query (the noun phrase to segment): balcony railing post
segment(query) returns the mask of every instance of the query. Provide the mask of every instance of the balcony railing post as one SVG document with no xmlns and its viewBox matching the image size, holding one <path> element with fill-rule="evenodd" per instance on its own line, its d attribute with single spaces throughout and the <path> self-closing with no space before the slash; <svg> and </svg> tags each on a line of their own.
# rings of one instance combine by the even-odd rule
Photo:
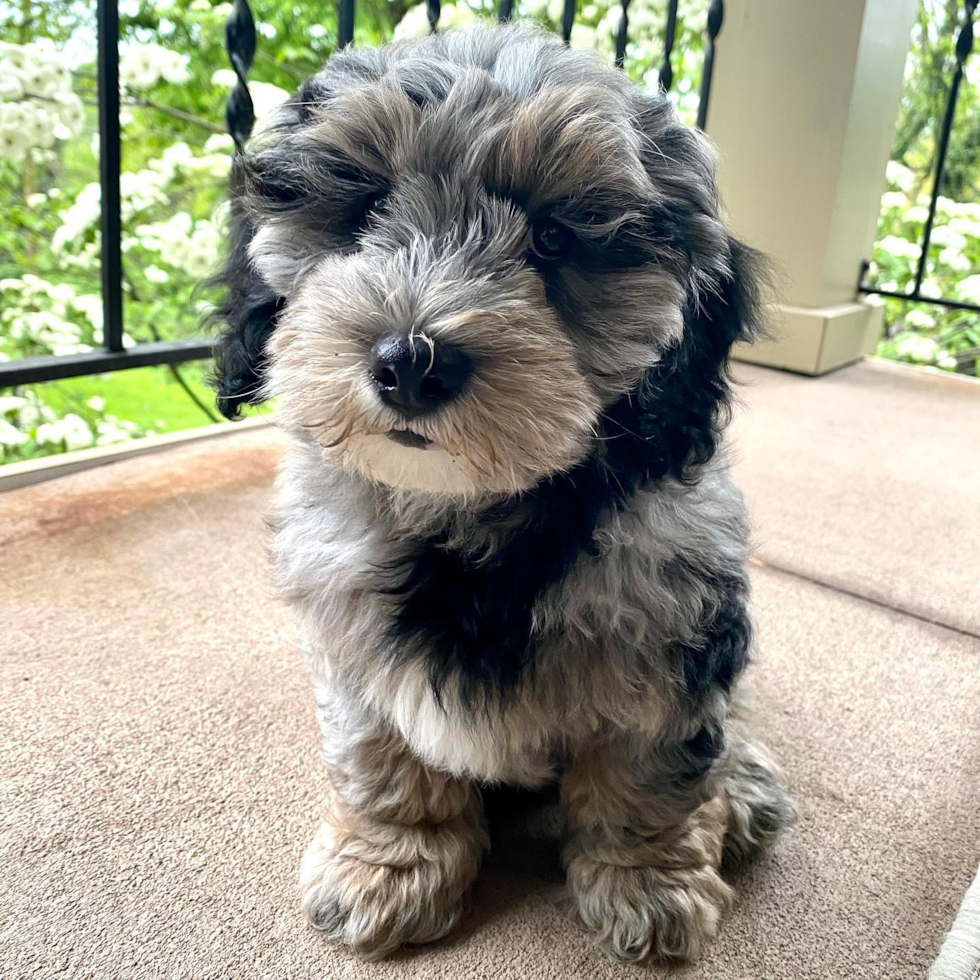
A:
<svg viewBox="0 0 980 980">
<path fill-rule="evenodd" d="M 117 0 L 97 0 L 97 56 L 101 209 L 100 219 L 103 320 L 103 346 L 110 352 L 123 352 L 123 328 L 120 173 L 121 163 L 119 108 L 119 20 Z"/>
<path fill-rule="evenodd" d="M 615 62 L 617 67 L 623 68 L 625 60 L 625 54 L 628 41 L 628 32 L 629 28 L 628 9 L 630 0 L 620 0 L 621 4 L 621 13 L 618 25 L 615 43 Z M 674 4 L 676 11 L 676 0 L 671 0 Z"/>
<path fill-rule="evenodd" d="M 570 42 L 571 35 L 574 23 L 574 19 L 576 11 L 576 0 L 564 0 L 561 24 L 561 33 L 566 45 Z"/>
<path fill-rule="evenodd" d="M 702 130 L 705 128 L 710 98 L 713 75 L 716 40 L 722 28 L 724 17 L 724 5 L 723 0 L 712 0 L 708 11 L 704 45 L 704 54 L 697 120 L 696 121 L 697 128 Z"/>
<path fill-rule="evenodd" d="M 354 32 L 355 0 L 338 0 L 338 48 L 342 48 L 353 44 Z"/>
<path fill-rule="evenodd" d="M 672 52 L 675 40 L 678 0 L 669 0 L 667 11 L 667 16 L 665 28 L 664 49 L 663 60 L 659 70 L 659 83 L 662 92 L 666 93 L 671 89 L 673 78 L 673 71 L 671 61 Z"/>
<path fill-rule="evenodd" d="M 441 14 L 441 5 L 440 0 L 426 0 L 427 19 L 430 27 L 430 33 L 434 34 L 437 32 L 439 19 Z"/>
<path fill-rule="evenodd" d="M 237 152 L 241 152 L 254 127 L 254 106 L 248 87 L 247 74 L 254 58 L 256 47 L 256 33 L 254 19 L 247 0 L 236 0 L 225 24 L 225 44 L 229 60 L 236 76 L 236 81 L 227 98 L 225 112 L 227 128 L 235 143 Z"/>
<path fill-rule="evenodd" d="M 931 239 L 956 107 L 966 59 L 971 52 L 973 43 L 973 21 L 977 0 L 964 0 L 964 20 L 958 33 L 955 49 L 956 64 L 948 96 L 937 149 L 933 185 L 927 217 L 924 227 L 922 244 L 913 292 L 916 296 L 920 294 L 926 270 Z"/>
</svg>

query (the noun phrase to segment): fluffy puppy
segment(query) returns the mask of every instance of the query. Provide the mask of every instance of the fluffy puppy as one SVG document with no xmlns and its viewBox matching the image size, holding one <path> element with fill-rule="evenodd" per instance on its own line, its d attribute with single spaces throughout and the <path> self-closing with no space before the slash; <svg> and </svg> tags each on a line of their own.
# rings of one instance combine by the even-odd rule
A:
<svg viewBox="0 0 980 980">
<path fill-rule="evenodd" d="M 443 936 L 457 924 L 489 839 L 480 796 L 488 786 L 560 787 L 568 886 L 580 919 L 614 958 L 692 958 L 715 932 L 731 891 L 718 872 L 725 853 L 741 857 L 773 839 L 793 813 L 765 755 L 731 719 L 731 697 L 750 645 L 742 502 L 716 452 L 729 397 L 725 373 L 730 346 L 758 331 L 757 257 L 728 234 L 719 215 L 711 147 L 679 122 L 666 99 L 639 93 L 623 75 L 526 27 L 482 27 L 369 50 L 343 50 L 307 82 L 235 162 L 224 335 L 217 357 L 220 406 L 231 417 L 243 403 L 274 396 L 293 447 L 279 479 L 274 561 L 313 675 L 333 800 L 301 867 L 303 906 L 313 926 L 369 958 Z"/>
</svg>

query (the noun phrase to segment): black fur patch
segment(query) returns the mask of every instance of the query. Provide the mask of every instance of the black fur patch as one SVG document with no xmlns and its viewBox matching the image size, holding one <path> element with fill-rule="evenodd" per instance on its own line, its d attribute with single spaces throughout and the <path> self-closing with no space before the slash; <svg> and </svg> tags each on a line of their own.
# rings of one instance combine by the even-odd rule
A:
<svg viewBox="0 0 980 980">
<path fill-rule="evenodd" d="M 463 698 L 470 702 L 506 697 L 530 665 L 531 615 L 536 598 L 550 585 L 560 580 L 581 553 L 594 554 L 593 531 L 607 513 L 626 505 L 636 491 L 667 477 L 690 482 L 715 452 L 719 421 L 728 408 L 727 359 L 730 346 L 755 323 L 752 253 L 735 241 L 731 242 L 733 275 L 721 281 L 719 293 L 704 297 L 698 311 L 690 307 L 683 339 L 645 376 L 634 392 L 615 403 L 605 415 L 604 435 L 593 454 L 568 473 L 554 476 L 508 507 L 508 521 L 513 519 L 513 508 L 521 508 L 521 529 L 488 560 L 479 563 L 448 547 L 442 536 L 423 540 L 395 571 L 404 578 L 391 592 L 400 597 L 391 635 L 393 656 L 409 656 L 421 649 L 429 662 L 431 683 L 437 696 L 451 677 L 458 678 Z M 725 639 L 685 653 L 685 680 L 693 698 L 701 698 L 715 683 L 727 688 L 743 664 L 749 633 L 733 607 L 715 631 Z M 503 515 L 490 513 L 484 518 L 491 523 Z"/>
<path fill-rule="evenodd" d="M 217 281 L 226 288 L 223 298 L 212 319 L 225 323 L 225 329 L 216 347 L 212 385 L 216 389 L 218 410 L 229 419 L 238 417 L 242 405 L 260 403 L 265 397 L 262 389 L 266 360 L 265 345 L 275 326 L 276 319 L 284 306 L 284 300 L 276 295 L 255 273 L 249 262 L 247 249 L 253 235 L 253 228 L 237 200 L 241 180 L 240 165 L 236 162 L 232 177 L 232 200 L 236 202 L 233 208 L 231 225 L 232 231 L 228 257 L 224 271 Z"/>
<path fill-rule="evenodd" d="M 685 687 L 692 702 L 699 705 L 716 686 L 728 693 L 735 680 L 748 663 L 752 632 L 751 624 L 743 597 L 744 589 L 739 585 L 731 587 L 729 595 L 706 631 L 705 641 L 700 645 L 683 644 L 679 648 L 682 658 Z"/>
</svg>

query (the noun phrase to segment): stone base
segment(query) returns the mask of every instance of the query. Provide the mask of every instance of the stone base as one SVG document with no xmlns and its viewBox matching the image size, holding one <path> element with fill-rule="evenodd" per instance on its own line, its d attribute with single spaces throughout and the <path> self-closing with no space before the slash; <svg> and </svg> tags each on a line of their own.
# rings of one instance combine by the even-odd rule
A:
<svg viewBox="0 0 980 980">
<path fill-rule="evenodd" d="M 732 354 L 735 359 L 809 375 L 823 374 L 873 353 L 882 331 L 884 307 L 879 301 L 864 300 L 821 308 L 805 308 L 781 305 L 777 307 L 772 318 L 772 332 L 775 339 L 750 345 L 737 344 Z"/>
</svg>

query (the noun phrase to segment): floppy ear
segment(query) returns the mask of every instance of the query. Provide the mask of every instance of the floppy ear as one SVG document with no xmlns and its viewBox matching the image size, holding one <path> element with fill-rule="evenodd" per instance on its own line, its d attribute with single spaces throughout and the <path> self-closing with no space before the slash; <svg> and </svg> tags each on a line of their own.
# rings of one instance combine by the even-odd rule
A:
<svg viewBox="0 0 980 980">
<path fill-rule="evenodd" d="M 613 424 L 608 433 L 620 437 L 609 442 L 609 463 L 620 479 L 637 485 L 669 475 L 686 483 L 697 478 L 696 470 L 714 455 L 720 431 L 728 421 L 730 404 L 729 353 L 735 341 L 754 339 L 761 331 L 760 306 L 765 273 L 763 256 L 726 234 L 723 249 L 715 259 L 713 281 L 689 289 L 684 317 L 684 333 L 645 374 L 635 391 L 612 406 L 605 415 Z"/>
<path fill-rule="evenodd" d="M 614 423 L 608 434 L 634 433 L 633 438 L 618 438 L 607 444 L 620 480 L 625 473 L 634 484 L 669 475 L 684 482 L 697 478 L 697 468 L 707 462 L 716 450 L 719 433 L 728 419 L 729 399 L 728 357 L 734 342 L 754 339 L 764 333 L 761 314 L 767 279 L 765 258 L 730 235 L 721 217 L 715 178 L 717 159 L 713 146 L 702 134 L 680 124 L 666 97 L 641 96 L 633 117 L 640 137 L 639 159 L 657 197 L 657 209 L 670 220 L 656 219 L 670 240 L 671 251 L 685 259 L 674 266 L 684 288 L 683 333 L 645 374 L 636 390 L 605 413 Z"/>
<path fill-rule="evenodd" d="M 211 318 L 224 325 L 214 351 L 214 366 L 211 382 L 216 391 L 218 410 L 228 419 L 237 418 L 243 404 L 257 404 L 269 397 L 264 390 L 266 359 L 265 344 L 285 303 L 261 278 L 250 262 L 248 248 L 254 235 L 254 227 L 243 206 L 241 164 L 237 158 L 233 166 L 231 185 L 231 229 L 228 254 L 223 270 L 211 283 L 224 288 L 224 294 Z"/>
<path fill-rule="evenodd" d="M 228 255 L 223 271 L 212 283 L 224 288 L 224 296 L 212 317 L 224 326 L 216 347 L 212 383 L 217 392 L 218 408 L 228 419 L 238 416 L 242 405 L 259 403 L 270 397 L 264 386 L 267 363 L 266 343 L 293 287 L 305 268 L 312 252 L 310 242 L 288 225 L 277 227 L 275 219 L 304 210 L 312 188 L 328 185 L 331 193 L 342 195 L 347 191 L 326 163 L 290 140 L 314 119 L 315 112 L 338 93 L 379 75 L 379 54 L 371 51 L 346 51 L 333 56 L 322 71 L 303 82 L 293 99 L 278 108 L 275 116 L 234 161 L 230 183 L 231 229 Z M 327 230 L 317 227 L 316 248 L 328 246 Z"/>
</svg>

